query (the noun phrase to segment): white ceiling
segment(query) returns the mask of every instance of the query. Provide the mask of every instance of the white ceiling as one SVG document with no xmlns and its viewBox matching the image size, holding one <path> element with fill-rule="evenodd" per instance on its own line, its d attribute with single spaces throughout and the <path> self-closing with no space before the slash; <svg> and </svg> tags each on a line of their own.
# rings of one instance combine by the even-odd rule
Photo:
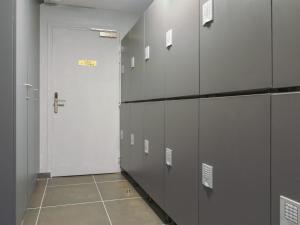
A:
<svg viewBox="0 0 300 225">
<path fill-rule="evenodd" d="M 153 0 L 45 0 L 45 2 L 55 3 L 65 5 L 69 5 L 85 7 L 97 8 L 101 9 L 116 10 L 125 12 L 138 13 L 142 13 L 150 4 Z"/>
</svg>

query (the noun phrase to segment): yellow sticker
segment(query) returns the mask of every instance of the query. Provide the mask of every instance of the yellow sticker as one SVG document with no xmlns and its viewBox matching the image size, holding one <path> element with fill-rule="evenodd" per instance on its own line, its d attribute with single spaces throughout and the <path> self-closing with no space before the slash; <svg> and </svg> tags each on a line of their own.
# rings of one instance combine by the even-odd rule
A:
<svg viewBox="0 0 300 225">
<path fill-rule="evenodd" d="M 78 63 L 79 66 L 96 67 L 97 65 L 97 61 L 95 60 L 79 60 Z"/>
</svg>

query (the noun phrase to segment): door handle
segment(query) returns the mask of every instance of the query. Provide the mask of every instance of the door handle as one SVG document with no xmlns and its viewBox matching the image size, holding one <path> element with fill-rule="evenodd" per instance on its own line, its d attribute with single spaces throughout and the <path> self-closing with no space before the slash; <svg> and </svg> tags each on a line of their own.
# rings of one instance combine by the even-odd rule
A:
<svg viewBox="0 0 300 225">
<path fill-rule="evenodd" d="M 63 107 L 65 106 L 64 102 L 65 104 L 66 100 L 60 100 L 58 97 L 58 92 L 55 92 L 54 95 L 54 105 L 53 103 L 54 109 L 54 113 L 58 114 L 56 113 L 58 113 L 58 109 L 59 107 Z"/>
<path fill-rule="evenodd" d="M 54 113 L 56 113 L 57 115 L 58 111 L 58 92 L 55 92 L 54 95 L 54 105 L 53 103 L 54 109 Z"/>
</svg>

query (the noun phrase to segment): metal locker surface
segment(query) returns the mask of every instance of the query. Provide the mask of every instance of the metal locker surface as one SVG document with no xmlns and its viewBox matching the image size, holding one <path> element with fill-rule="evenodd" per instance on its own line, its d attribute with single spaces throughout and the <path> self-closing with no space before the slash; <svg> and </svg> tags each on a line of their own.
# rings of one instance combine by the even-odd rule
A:
<svg viewBox="0 0 300 225">
<path fill-rule="evenodd" d="M 164 207 L 164 178 L 165 164 L 164 139 L 165 135 L 164 124 L 164 102 L 148 102 L 144 103 L 143 110 L 143 139 L 144 143 L 143 154 L 143 162 L 142 175 L 143 173 L 141 184 L 142 186 L 155 202 L 162 208 Z"/>
<path fill-rule="evenodd" d="M 299 73 L 300 69 L 299 57 L 300 53 L 299 38 L 300 40 L 300 28 L 299 24 L 300 16 L 299 12 L 300 10 L 300 1 L 288 0 L 283 1 L 279 0 L 273 0 L 273 30 L 274 70 L 274 74 L 273 83 L 274 87 L 285 87 L 300 86 L 300 77 Z"/>
<path fill-rule="evenodd" d="M 124 37 L 121 44 L 121 101 L 124 102 L 128 101 L 128 94 L 129 84 L 128 79 L 130 67 L 130 63 L 129 44 L 128 35 Z"/>
<path fill-rule="evenodd" d="M 131 61 L 133 57 L 134 59 L 134 66 L 130 64 L 130 69 L 128 77 L 128 93 L 127 91 L 129 101 L 139 100 L 143 99 L 143 87 L 144 65 L 144 17 L 142 16 L 130 31 L 128 34 L 129 42 L 129 61 Z"/>
<path fill-rule="evenodd" d="M 199 224 L 212 225 L 220 224 L 229 225 L 270 225 L 270 95 L 250 95 L 248 96 L 222 97 L 216 98 L 206 98 L 200 99 L 199 154 L 199 164 L 205 163 L 213 167 L 213 189 L 208 188 L 200 183 L 199 200 Z"/>
<path fill-rule="evenodd" d="M 253 0 L 249 1 L 231 0 L 213 0 L 213 21 L 203 26 L 202 24 L 203 20 L 202 7 L 209 0 L 200 0 L 200 21 L 201 19 L 200 31 L 200 94 L 209 94 L 230 92 L 250 90 L 263 89 L 272 87 L 272 63 L 271 18 L 271 0 Z"/>
<path fill-rule="evenodd" d="M 272 191 L 272 225 L 280 225 L 280 197 L 281 195 L 295 201 L 300 202 L 300 194 L 299 190 L 300 184 L 300 179 L 299 175 L 300 167 L 300 150 L 299 152 L 300 144 L 299 136 L 300 128 L 300 92 L 292 93 L 276 94 L 272 95 L 272 149 Z"/>
<path fill-rule="evenodd" d="M 127 172 L 131 175 L 133 179 L 139 183 L 141 183 L 141 177 L 144 175 L 140 172 L 142 171 L 143 143 L 143 110 L 143 103 L 131 103 L 130 106 L 130 119 L 129 117 L 130 125 L 130 140 L 132 136 L 133 138 L 133 143 L 131 139 L 130 141 L 129 156 L 129 168 Z"/>
<path fill-rule="evenodd" d="M 199 0 L 173 0 L 171 1 L 162 1 L 166 10 L 165 23 L 164 28 L 165 26 L 164 34 L 171 28 L 173 33 L 173 45 L 169 48 L 164 47 L 165 52 L 166 52 L 164 60 L 165 68 L 165 97 L 173 97 L 193 95 L 199 95 Z"/>
<path fill-rule="evenodd" d="M 4 0 L 0 2 L 0 13 L 1 17 L 0 24 L 1 29 L 0 42 L 0 66 L 1 70 L 0 83 L 0 104 L 2 105 L 1 110 L 0 125 L 0 146 L 1 152 L 0 163 L 1 167 L 0 174 L 1 181 L 0 190 L 0 209 L 1 213 L 0 220 L 0 224 L 9 224 L 16 225 L 16 213 L 18 218 L 17 221 L 20 221 L 26 202 L 23 201 L 23 196 L 16 198 L 16 178 L 19 182 L 26 179 L 19 169 L 17 172 L 15 166 L 16 166 L 15 137 L 15 118 L 16 120 L 15 111 L 16 104 L 15 99 L 15 93 L 16 83 L 14 69 L 15 64 L 14 57 L 15 52 L 14 45 L 14 39 L 15 29 L 14 24 L 15 12 L 15 0 Z M 16 212 L 16 201 L 18 208 Z"/>
<path fill-rule="evenodd" d="M 165 1 L 158 0 L 154 0 L 145 13 L 145 47 L 149 46 L 150 50 L 150 59 L 145 62 L 145 74 L 143 82 L 144 86 L 144 98 L 147 99 L 164 98 L 164 86 L 165 82 L 164 67 L 164 63 L 163 63 L 165 51 L 165 32 L 163 24 L 164 19 L 165 15 L 165 10 L 163 6 Z"/>
<path fill-rule="evenodd" d="M 129 157 L 130 137 L 129 129 L 130 109 L 130 104 L 121 104 L 120 109 L 120 165 L 123 170 L 128 171 L 129 167 Z"/>
<path fill-rule="evenodd" d="M 172 166 L 165 166 L 165 210 L 172 219 L 179 225 L 198 225 L 198 154 L 198 112 L 199 108 L 197 99 L 190 100 L 181 100 L 167 101 L 165 104 L 165 126 L 166 132 L 165 143 L 165 147 L 172 151 L 171 162 Z"/>
</svg>

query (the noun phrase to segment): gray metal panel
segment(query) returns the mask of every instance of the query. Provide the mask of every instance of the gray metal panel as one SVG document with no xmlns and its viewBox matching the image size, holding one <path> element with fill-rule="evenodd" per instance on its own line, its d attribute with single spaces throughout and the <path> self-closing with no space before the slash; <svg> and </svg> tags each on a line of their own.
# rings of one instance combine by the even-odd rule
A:
<svg viewBox="0 0 300 225">
<path fill-rule="evenodd" d="M 173 150 L 173 163 L 172 167 L 165 167 L 165 209 L 169 216 L 179 225 L 198 225 L 198 145 L 198 100 L 194 99 L 190 100 L 185 100 L 167 101 L 165 104 L 165 111 L 166 147 Z"/>
<path fill-rule="evenodd" d="M 120 107 L 120 130 L 123 131 L 123 139 L 120 140 L 120 162 L 121 168 L 125 170 L 126 171 L 128 171 L 129 167 L 129 160 L 130 136 L 129 129 L 130 105 L 128 104 L 122 104 Z"/>
<path fill-rule="evenodd" d="M 166 11 L 165 27 L 164 34 L 171 28 L 173 31 L 173 46 L 168 50 L 165 46 L 164 49 L 167 53 L 164 60 L 165 70 L 165 97 L 171 97 L 193 95 L 199 95 L 199 0 L 173 0 L 171 1 L 161 1 L 164 6 L 167 10 Z"/>
<path fill-rule="evenodd" d="M 164 122 L 164 102 L 149 102 L 143 104 L 143 134 L 144 140 L 149 141 L 149 152 L 147 155 L 144 151 L 142 165 L 143 163 L 142 172 L 143 176 L 142 177 L 141 185 L 160 207 L 164 208 L 164 180 L 165 158 L 164 143 L 165 139 Z"/>
<path fill-rule="evenodd" d="M 159 0 L 155 0 L 145 12 L 145 47 L 150 45 L 150 58 L 145 64 L 145 74 L 143 83 L 144 85 L 144 98 L 147 99 L 164 98 L 164 86 L 165 82 L 164 67 L 164 63 L 163 63 L 165 52 L 166 54 L 165 45 L 165 31 L 163 23 L 165 14 L 165 10 L 163 7 L 164 1 Z"/>
<path fill-rule="evenodd" d="M 129 78 L 128 76 L 129 81 L 128 86 L 129 84 L 128 95 L 128 100 L 130 101 L 143 99 L 143 86 L 144 66 L 144 17 L 141 17 L 132 29 L 128 34 L 130 51 L 129 52 L 129 62 L 133 56 L 135 59 L 135 68 L 131 68 L 129 72 Z"/>
<path fill-rule="evenodd" d="M 0 79 L 0 102 L 1 106 L 0 113 L 0 147 L 1 151 L 0 164 L 1 165 L 0 176 L 1 183 L 0 188 L 0 224 L 15 225 L 16 221 L 15 204 L 16 197 L 15 182 L 16 177 L 15 172 L 15 96 L 14 92 L 15 88 L 14 59 L 14 23 L 13 19 L 15 15 L 15 0 L 2 0 L 0 3 L 0 28 L 1 32 L 0 39 L 0 66 L 1 70 Z"/>
<path fill-rule="evenodd" d="M 200 99 L 199 163 L 205 163 L 214 167 L 213 178 L 213 190 L 206 188 L 201 183 L 199 195 L 199 224 L 212 225 L 220 224 L 233 225 L 270 225 L 270 95 L 253 95 L 249 96 L 228 97 Z"/>
<path fill-rule="evenodd" d="M 300 179 L 299 175 L 300 167 L 300 150 L 299 152 L 300 144 L 299 136 L 300 128 L 300 93 L 291 93 L 287 94 L 272 95 L 272 180 L 272 225 L 280 225 L 280 215 L 280 194 L 295 201 L 300 201 Z"/>
<path fill-rule="evenodd" d="M 123 70 L 124 73 L 121 73 L 121 101 L 123 102 L 127 101 L 128 95 L 127 95 L 129 87 L 128 86 L 128 78 L 130 62 L 129 57 L 129 51 L 128 40 L 128 36 L 125 36 L 122 41 L 121 47 L 122 45 L 121 60 L 121 65 L 124 69 Z"/>
<path fill-rule="evenodd" d="M 23 40 L 25 32 L 27 36 L 27 52 L 26 52 L 28 60 L 27 61 L 27 82 L 34 86 L 28 90 L 28 95 L 31 99 L 27 101 L 28 103 L 28 132 L 27 136 L 28 140 L 28 182 L 28 199 L 30 199 L 31 194 L 35 186 L 36 178 L 39 171 L 39 45 L 36 44 L 39 43 L 39 17 L 39 13 L 40 5 L 38 0 L 34 0 L 26 4 L 26 8 L 24 9 L 24 13 L 26 17 L 28 25 L 26 26 L 21 34 L 17 33 Z"/>
<path fill-rule="evenodd" d="M 129 156 L 129 167 L 128 171 L 131 176 L 138 182 L 140 182 L 143 175 L 141 172 L 142 171 L 143 143 L 143 121 L 142 123 L 143 115 L 143 103 L 134 103 L 130 104 L 130 134 L 134 134 L 134 145 L 130 145 Z"/>
<path fill-rule="evenodd" d="M 271 0 L 253 0 L 249 1 L 231 0 L 214 0 L 214 21 L 208 26 L 202 27 L 202 8 L 200 11 L 201 22 L 200 29 L 200 94 L 207 94 L 238 91 L 268 88 L 272 86 L 272 81 L 271 48 L 272 44 L 271 39 Z M 200 0 L 200 8 L 204 3 L 208 0 Z"/>
<path fill-rule="evenodd" d="M 274 60 L 274 74 L 273 83 L 274 87 L 281 87 L 300 86 L 300 74 L 299 76 L 300 66 L 299 60 L 300 50 L 299 42 L 300 36 L 300 28 L 299 24 L 300 16 L 299 12 L 300 10 L 300 1 L 288 0 L 283 1 L 279 0 L 273 0 L 273 28 Z"/>
</svg>

